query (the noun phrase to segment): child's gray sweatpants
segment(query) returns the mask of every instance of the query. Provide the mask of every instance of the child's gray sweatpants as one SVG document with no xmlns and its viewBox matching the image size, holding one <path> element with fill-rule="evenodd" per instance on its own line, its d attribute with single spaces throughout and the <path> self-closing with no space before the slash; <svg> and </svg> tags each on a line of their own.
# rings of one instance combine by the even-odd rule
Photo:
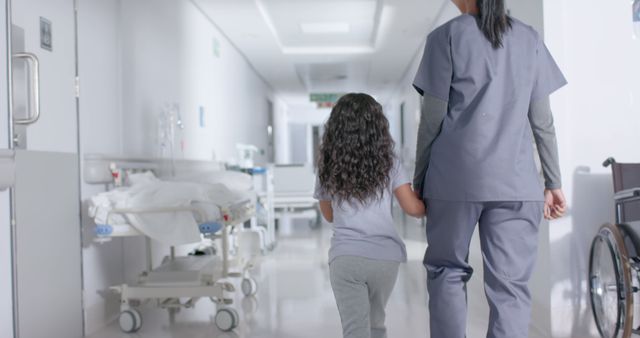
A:
<svg viewBox="0 0 640 338">
<path fill-rule="evenodd" d="M 400 262 L 377 260 L 353 256 L 338 256 L 330 264 L 330 275 L 331 283 L 341 319 L 344 338 L 386 338 L 385 315 L 385 308 L 396 281 Z"/>
</svg>

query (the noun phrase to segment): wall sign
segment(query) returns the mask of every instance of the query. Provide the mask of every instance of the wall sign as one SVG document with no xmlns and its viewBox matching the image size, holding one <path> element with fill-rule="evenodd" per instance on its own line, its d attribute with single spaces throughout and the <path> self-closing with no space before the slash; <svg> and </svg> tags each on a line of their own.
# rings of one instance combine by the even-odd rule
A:
<svg viewBox="0 0 640 338">
<path fill-rule="evenodd" d="M 43 17 L 40 17 L 40 36 L 41 48 L 50 51 L 52 51 L 52 27 L 51 21 Z"/>
<path fill-rule="evenodd" d="M 337 102 L 345 93 L 311 93 L 309 98 L 311 102 L 317 103 L 317 108 L 332 108 Z"/>
<path fill-rule="evenodd" d="M 640 38 L 640 0 L 633 0 L 632 3 L 632 17 L 635 35 L 633 36 L 637 39 Z"/>
<path fill-rule="evenodd" d="M 200 128 L 204 128 L 205 126 L 205 110 L 203 106 L 199 106 L 199 124 Z"/>
<path fill-rule="evenodd" d="M 221 52 L 221 48 L 220 43 L 218 39 L 214 37 L 213 40 L 213 54 L 216 58 L 220 58 Z"/>
</svg>

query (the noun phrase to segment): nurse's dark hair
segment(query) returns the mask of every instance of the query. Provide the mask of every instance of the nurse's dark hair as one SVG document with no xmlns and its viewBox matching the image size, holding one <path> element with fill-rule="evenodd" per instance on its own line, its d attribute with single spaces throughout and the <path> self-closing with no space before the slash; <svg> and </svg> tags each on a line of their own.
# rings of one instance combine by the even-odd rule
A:
<svg viewBox="0 0 640 338">
<path fill-rule="evenodd" d="M 357 93 L 350 93 L 341 97 L 333 108 L 325 127 L 318 158 L 318 174 L 320 185 L 326 193 L 339 203 L 346 202 L 359 202 L 364 204 L 372 200 L 379 200 L 390 183 L 390 173 L 393 167 L 394 159 L 394 142 L 389 131 L 389 123 L 383 112 L 382 106 L 373 98 L 367 94 Z"/>
<path fill-rule="evenodd" d="M 512 20 L 507 14 L 505 4 L 505 0 L 477 0 L 477 6 L 479 11 L 478 18 L 480 28 L 486 37 L 496 49 L 503 47 L 503 36 L 506 31 L 511 28 Z"/>
</svg>

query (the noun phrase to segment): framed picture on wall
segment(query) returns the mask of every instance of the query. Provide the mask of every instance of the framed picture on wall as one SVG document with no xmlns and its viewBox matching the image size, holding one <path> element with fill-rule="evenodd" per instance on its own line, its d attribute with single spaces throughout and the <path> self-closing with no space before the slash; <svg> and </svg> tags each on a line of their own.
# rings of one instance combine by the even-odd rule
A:
<svg viewBox="0 0 640 338">
<path fill-rule="evenodd" d="M 52 27 L 51 21 L 43 17 L 40 17 L 40 36 L 41 48 L 46 50 L 48 51 L 52 51 L 52 30 L 51 25 Z"/>
</svg>

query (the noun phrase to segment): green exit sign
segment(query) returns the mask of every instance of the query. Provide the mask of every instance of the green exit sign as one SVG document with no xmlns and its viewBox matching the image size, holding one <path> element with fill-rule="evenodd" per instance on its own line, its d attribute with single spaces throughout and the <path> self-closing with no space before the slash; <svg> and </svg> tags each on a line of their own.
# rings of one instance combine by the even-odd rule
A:
<svg viewBox="0 0 640 338">
<path fill-rule="evenodd" d="M 345 94 L 343 93 L 311 93 L 310 96 L 310 100 L 311 102 L 322 103 L 336 103 L 339 99 L 341 97 Z"/>
</svg>

